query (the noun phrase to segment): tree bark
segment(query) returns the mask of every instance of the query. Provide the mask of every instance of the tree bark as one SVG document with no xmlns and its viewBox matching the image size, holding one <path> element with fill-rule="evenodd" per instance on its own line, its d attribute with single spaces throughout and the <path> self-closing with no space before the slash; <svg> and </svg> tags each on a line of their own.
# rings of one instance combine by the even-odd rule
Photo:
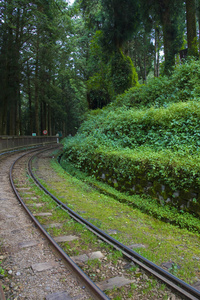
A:
<svg viewBox="0 0 200 300">
<path fill-rule="evenodd" d="M 51 107 L 52 106 L 48 105 L 48 132 L 51 137 L 52 133 L 52 120 L 51 111 Z"/>
<path fill-rule="evenodd" d="M 29 113 L 29 119 L 28 123 L 29 123 L 28 133 L 31 135 L 33 133 L 33 129 L 32 112 L 32 100 L 31 87 L 30 74 L 31 76 L 29 65 L 28 59 L 27 61 L 27 89 L 28 97 Z"/>
<path fill-rule="evenodd" d="M 165 9 L 163 11 L 163 39 L 164 45 L 165 63 L 165 68 L 164 72 L 167 74 L 170 69 L 174 66 L 175 62 L 175 55 L 173 47 L 173 34 L 172 23 L 170 15 L 170 5 L 169 1 L 166 1 Z"/>
<path fill-rule="evenodd" d="M 35 130 L 37 135 L 40 135 L 40 126 L 39 109 L 39 80 L 38 76 L 39 60 L 39 32 L 37 32 L 36 52 L 36 59 L 35 76 Z"/>
<path fill-rule="evenodd" d="M 186 0 L 186 10 L 187 28 L 187 33 L 188 51 L 188 55 L 194 56 L 198 56 L 197 36 L 196 23 L 196 1 L 194 0 Z"/>
</svg>

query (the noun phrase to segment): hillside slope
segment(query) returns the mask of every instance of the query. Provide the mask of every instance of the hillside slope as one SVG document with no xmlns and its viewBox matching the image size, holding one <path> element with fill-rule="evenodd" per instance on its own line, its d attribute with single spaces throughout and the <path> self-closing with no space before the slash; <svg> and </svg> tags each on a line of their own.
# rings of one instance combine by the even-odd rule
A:
<svg viewBox="0 0 200 300">
<path fill-rule="evenodd" d="M 136 89 L 127 91 L 124 95 L 119 96 L 114 103 L 102 110 L 94 111 L 81 126 L 77 135 L 64 141 L 64 154 L 62 161 L 67 161 L 73 163 L 75 167 L 109 184 L 120 191 L 125 191 L 131 194 L 146 194 L 158 199 L 161 204 L 175 206 L 179 209 L 191 212 L 200 215 L 200 160 L 199 156 L 200 134 L 200 104 L 198 95 L 200 79 L 200 63 L 193 61 L 177 68 L 169 79 L 165 78 L 156 79 L 157 84 L 156 93 L 162 100 L 168 90 L 167 101 L 158 103 L 157 98 L 148 101 L 149 108 L 144 107 L 146 90 L 150 95 L 150 89 L 155 95 L 155 85 L 149 86 L 143 86 Z M 142 97 L 139 105 L 135 99 L 139 89 Z M 163 81 L 167 81 L 164 87 L 165 91 L 163 95 Z M 185 90 L 190 97 L 186 98 Z M 170 85 L 174 79 L 174 86 Z M 173 94 L 176 89 L 177 95 Z"/>
</svg>

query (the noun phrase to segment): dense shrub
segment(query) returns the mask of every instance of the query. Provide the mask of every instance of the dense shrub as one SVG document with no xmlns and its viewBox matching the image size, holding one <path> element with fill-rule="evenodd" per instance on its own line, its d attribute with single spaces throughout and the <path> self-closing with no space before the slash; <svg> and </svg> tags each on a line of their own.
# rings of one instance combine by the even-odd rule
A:
<svg viewBox="0 0 200 300">
<path fill-rule="evenodd" d="M 200 96 L 200 61 L 191 60 L 176 66 L 173 72 L 170 77 L 165 76 L 151 79 L 148 84 L 137 87 L 132 88 L 123 94 L 118 96 L 114 104 L 116 106 L 120 106 L 124 105 L 130 107 L 149 107 L 153 106 L 156 107 L 165 106 L 173 102 L 188 101 L 188 99 L 193 100 L 191 99 L 197 100 Z"/>
<path fill-rule="evenodd" d="M 74 164 L 75 167 L 85 172 L 89 175 L 93 175 L 98 179 L 103 180 L 121 191 L 125 191 L 131 193 L 141 194 L 145 193 L 163 200 L 163 202 L 170 203 L 180 208 L 195 212 L 200 211 L 200 197 L 199 193 L 200 183 L 200 160 L 198 156 L 186 155 L 181 156 L 176 154 L 176 152 L 166 151 L 153 152 L 152 149 L 144 148 L 138 148 L 131 150 L 127 148 L 123 150 L 114 150 L 111 148 L 98 147 L 94 138 L 94 144 L 88 137 L 84 141 L 80 135 L 76 140 L 66 143 L 65 149 L 65 153 L 62 159 Z M 178 199 L 179 195 L 181 199 Z"/>
<path fill-rule="evenodd" d="M 162 150 L 163 148 L 181 152 L 186 152 L 195 153 L 199 151 L 200 139 L 200 104 L 196 101 L 189 101 L 184 103 L 180 102 L 171 105 L 166 108 L 155 109 L 153 108 L 140 110 L 123 108 L 118 108 L 114 110 L 105 110 L 101 111 L 96 115 L 91 115 L 85 123 L 81 126 L 80 132 L 86 136 L 91 136 L 97 138 L 99 144 L 116 147 L 128 147 L 132 149 L 141 146 L 147 146 L 153 148 L 154 151 Z"/>
<path fill-rule="evenodd" d="M 131 89 L 125 94 L 119 97 L 115 103 L 101 110 L 94 111 L 82 125 L 76 137 L 66 140 L 63 159 L 72 163 L 81 170 L 101 180 L 105 181 L 119 190 L 139 194 L 145 193 L 158 198 L 162 205 L 169 203 L 181 209 L 189 210 L 200 215 L 200 160 L 199 156 L 200 134 L 200 104 L 199 100 L 200 90 L 199 86 L 200 80 L 200 63 L 192 61 L 177 67 L 170 79 L 166 77 L 154 79 L 154 84 Z M 142 108 L 141 103 L 150 107 Z M 135 108 L 137 102 L 140 108 Z M 124 106 L 118 107 L 119 103 Z"/>
</svg>

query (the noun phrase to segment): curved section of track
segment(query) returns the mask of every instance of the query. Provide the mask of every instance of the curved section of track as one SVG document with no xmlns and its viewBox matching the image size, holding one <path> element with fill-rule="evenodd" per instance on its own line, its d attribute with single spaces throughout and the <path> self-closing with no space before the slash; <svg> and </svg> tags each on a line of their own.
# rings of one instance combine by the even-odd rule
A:
<svg viewBox="0 0 200 300">
<path fill-rule="evenodd" d="M 69 295 L 69 299 L 75 297 L 80 300 L 86 299 L 90 299 L 91 297 L 87 290 L 77 277 L 73 275 L 60 258 L 47 241 L 42 234 L 28 216 L 17 199 L 10 184 L 9 177 L 9 173 L 10 167 L 15 159 L 21 155 L 24 151 L 1 156 L 0 165 L 0 254 L 0 281 L 2 284 L 6 299 L 26 299 L 33 300 L 52 299 L 52 295 L 63 294 Z M 34 266 L 40 266 L 43 265 L 49 268 L 37 270 Z M 20 168 L 16 170 L 17 177 L 20 181 Z M 30 182 L 29 177 L 25 174 L 25 180 Z"/>
<path fill-rule="evenodd" d="M 24 202 L 20 196 L 14 183 L 14 181 L 12 175 L 13 169 L 16 163 L 26 155 L 28 154 L 26 153 L 13 162 L 13 163 L 10 169 L 10 181 L 13 189 L 18 199 L 30 217 L 35 223 L 42 232 L 63 258 L 65 261 L 67 265 L 71 270 L 74 273 L 79 277 L 82 282 L 86 285 L 88 289 L 96 299 L 104 300 L 109 299 L 95 284 L 74 262 L 62 249 L 48 233 L 33 215 Z M 33 158 L 33 157 L 38 154 L 34 154 L 29 160 L 28 167 L 29 165 L 29 171 L 32 176 L 33 176 L 32 169 L 31 171 L 30 163 Z M 33 152 L 38 150 L 34 150 L 28 153 L 29 154 Z M 47 150 L 43 149 L 42 152 Z M 37 184 L 39 185 L 38 181 Z"/>
<path fill-rule="evenodd" d="M 49 195 L 61 206 L 68 211 L 69 215 L 74 219 L 80 223 L 83 224 L 90 230 L 94 233 L 101 239 L 110 244 L 114 247 L 122 252 L 126 257 L 130 259 L 135 263 L 161 280 L 166 284 L 171 287 L 185 297 L 195 300 L 200 299 L 200 291 L 199 291 L 183 281 L 163 269 L 137 253 L 121 243 L 92 224 L 80 216 L 63 203 L 47 190 L 37 179 L 34 175 L 31 166 L 31 161 L 33 158 L 29 160 L 29 171 L 32 177 L 39 186 Z"/>
<path fill-rule="evenodd" d="M 37 184 L 42 189 L 60 206 L 65 210 L 66 210 L 71 217 L 88 228 L 88 229 L 94 233 L 101 239 L 106 242 L 110 244 L 115 248 L 121 251 L 124 255 L 126 257 L 131 260 L 142 268 L 155 276 L 161 280 L 173 289 L 186 298 L 195 300 L 200 299 L 200 292 L 191 286 L 176 277 L 170 273 L 164 270 L 150 261 L 140 255 L 126 246 L 116 240 L 80 216 L 63 203 L 48 191 L 37 179 L 34 175 L 31 166 L 31 162 L 35 156 L 34 154 L 30 159 L 28 164 L 29 172 Z M 12 179 L 12 173 L 13 163 L 10 173 L 11 182 L 14 190 L 17 196 L 24 208 L 44 234 L 45 234 L 54 246 L 61 254 L 66 260 L 71 269 L 73 269 L 89 288 L 95 296 L 95 299 L 109 299 L 88 277 L 70 258 L 59 246 L 50 236 L 37 220 L 31 213 L 24 203 L 16 189 Z"/>
</svg>

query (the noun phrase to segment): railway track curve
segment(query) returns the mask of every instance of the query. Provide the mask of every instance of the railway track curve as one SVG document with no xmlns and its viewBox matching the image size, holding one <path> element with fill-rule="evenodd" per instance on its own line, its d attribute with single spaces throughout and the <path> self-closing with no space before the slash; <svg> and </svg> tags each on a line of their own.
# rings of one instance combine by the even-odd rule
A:
<svg viewBox="0 0 200 300">
<path fill-rule="evenodd" d="M 112 237 L 104 232 L 100 229 L 80 216 L 71 209 L 68 206 L 58 199 L 44 187 L 36 177 L 32 168 L 32 162 L 35 156 L 31 154 L 31 158 L 28 160 L 28 164 L 29 172 L 34 180 L 40 188 L 44 190 L 56 203 L 57 207 L 61 207 L 68 215 L 76 221 L 80 223 L 86 228 L 93 232 L 98 238 L 111 245 L 122 253 L 127 259 L 143 269 L 148 273 L 152 274 L 169 286 L 181 296 L 176 299 L 200 299 L 200 292 L 191 286 L 187 284 L 171 274 L 135 252 L 126 246 L 120 243 Z M 15 163 L 13 163 L 10 173 L 11 183 L 15 192 L 25 209 L 32 218 L 37 225 L 43 233 L 48 237 L 62 257 L 67 260 L 67 263 L 70 268 L 75 270 L 79 277 L 82 276 L 82 279 L 87 287 L 91 290 L 95 298 L 93 299 L 109 299 L 98 286 L 98 284 L 95 284 L 74 262 L 62 249 L 40 224 L 36 217 L 34 217 L 29 209 L 22 199 L 21 199 L 19 191 L 20 189 L 14 182 L 12 175 Z"/>
<path fill-rule="evenodd" d="M 66 266 L 55 251 L 51 247 L 44 237 L 22 208 L 22 206 L 18 201 L 11 187 L 9 180 L 9 171 L 11 166 L 16 159 L 23 154 L 27 154 L 27 151 L 7 153 L 1 155 L 0 166 L 0 203 L 1 207 L 0 212 L 0 262 L 3 262 L 0 265 L 0 284 L 3 288 L 0 289 L 0 299 L 28 299 L 32 300 L 53 299 L 95 299 L 90 294 L 83 284 Z M 19 169 L 17 174 L 20 174 Z"/>
</svg>

